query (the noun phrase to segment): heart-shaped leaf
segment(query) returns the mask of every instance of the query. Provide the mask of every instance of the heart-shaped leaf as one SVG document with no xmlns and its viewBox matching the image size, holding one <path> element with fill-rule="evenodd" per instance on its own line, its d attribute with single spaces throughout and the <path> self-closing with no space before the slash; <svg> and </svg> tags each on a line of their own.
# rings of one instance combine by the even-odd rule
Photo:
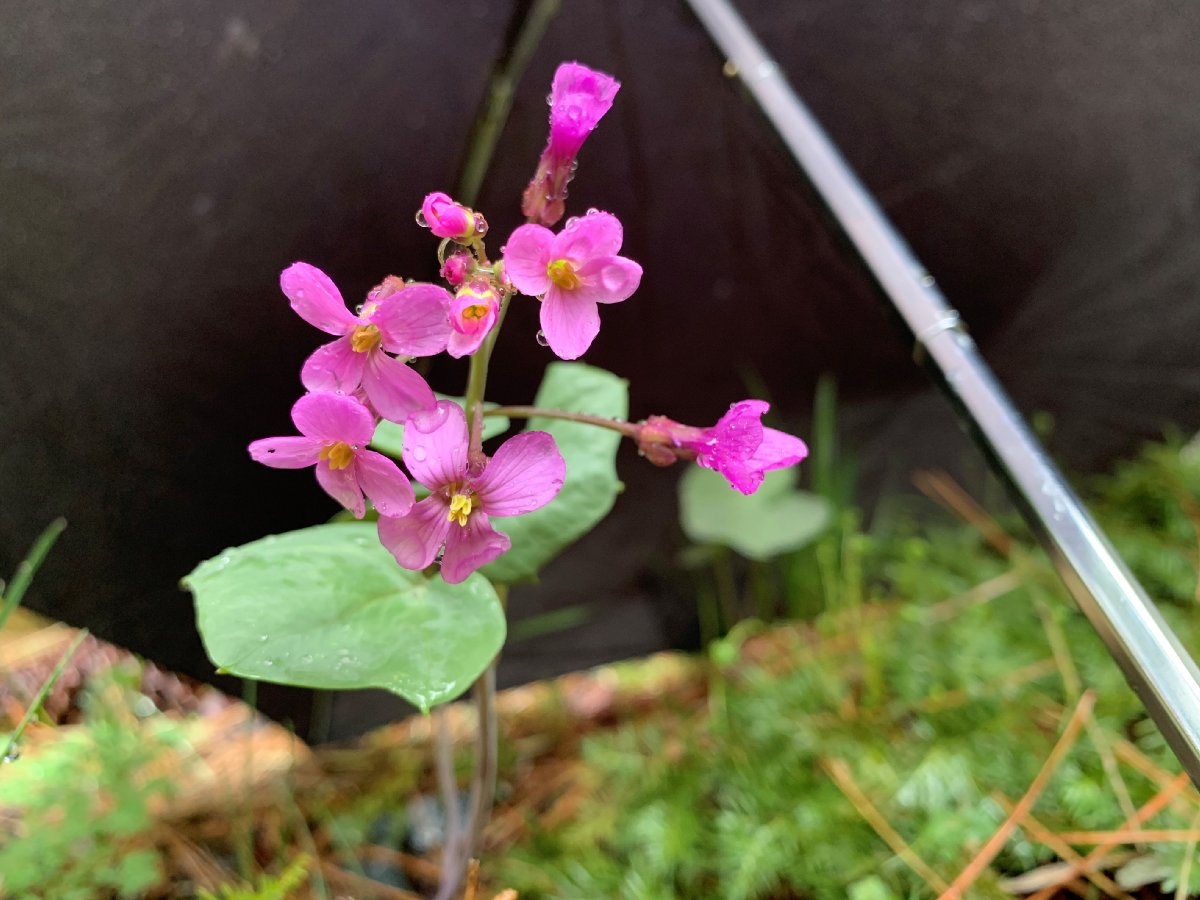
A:
<svg viewBox="0 0 1200 900">
<path fill-rule="evenodd" d="M 395 692 L 424 710 L 459 696 L 498 654 L 506 634 L 505 617 L 493 586 L 477 573 L 456 586 L 401 568 L 379 543 L 373 525 L 356 522 L 327 524 L 262 539 L 230 550 L 201 564 L 182 582 L 195 596 L 198 626 L 210 659 L 223 670 L 240 676 L 277 683 L 325 689 L 383 688 Z"/>
<path fill-rule="evenodd" d="M 818 537 L 832 522 L 832 507 L 822 496 L 793 489 L 797 474 L 794 468 L 767 472 L 763 482 L 755 493 L 747 496 L 731 488 L 727 480 L 718 473 L 693 465 L 679 481 L 680 523 L 688 538 L 698 544 L 716 544 L 728 547 L 750 559 L 765 560 L 785 552 L 800 549 Z"/>
</svg>

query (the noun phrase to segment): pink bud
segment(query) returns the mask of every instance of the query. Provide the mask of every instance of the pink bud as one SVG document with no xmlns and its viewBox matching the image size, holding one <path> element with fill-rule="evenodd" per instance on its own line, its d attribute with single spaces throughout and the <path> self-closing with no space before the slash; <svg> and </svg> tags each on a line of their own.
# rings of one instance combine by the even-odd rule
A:
<svg viewBox="0 0 1200 900">
<path fill-rule="evenodd" d="M 560 64 L 555 74 L 550 97 L 550 134 L 536 171 L 522 197 L 522 212 L 532 221 L 548 226 L 555 224 L 564 214 L 567 185 L 574 173 L 576 156 L 588 136 L 611 107 L 621 84 L 611 76 L 574 62 Z"/>
<path fill-rule="evenodd" d="M 436 236 L 465 242 L 484 233 L 487 228 L 486 222 L 481 215 L 468 208 L 457 203 L 445 193 L 435 192 L 427 195 L 424 199 L 418 220 L 431 229 Z"/>
<path fill-rule="evenodd" d="M 459 286 L 466 280 L 471 263 L 471 259 L 468 253 L 455 253 L 446 259 L 440 271 L 441 277 L 454 286 Z"/>
</svg>

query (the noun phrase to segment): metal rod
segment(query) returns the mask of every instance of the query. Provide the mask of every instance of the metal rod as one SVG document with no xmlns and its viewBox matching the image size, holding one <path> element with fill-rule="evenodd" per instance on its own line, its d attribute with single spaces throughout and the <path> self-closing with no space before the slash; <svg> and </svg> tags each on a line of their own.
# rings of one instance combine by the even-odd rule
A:
<svg viewBox="0 0 1200 900">
<path fill-rule="evenodd" d="M 735 70 L 775 128 L 913 337 L 915 356 L 930 368 L 1042 541 L 1065 584 L 1100 636 L 1194 783 L 1200 786 L 1200 671 L 1034 437 L 982 359 L 959 317 L 848 165 L 738 13 L 726 0 L 687 0 L 726 58 L 726 71 Z"/>
</svg>

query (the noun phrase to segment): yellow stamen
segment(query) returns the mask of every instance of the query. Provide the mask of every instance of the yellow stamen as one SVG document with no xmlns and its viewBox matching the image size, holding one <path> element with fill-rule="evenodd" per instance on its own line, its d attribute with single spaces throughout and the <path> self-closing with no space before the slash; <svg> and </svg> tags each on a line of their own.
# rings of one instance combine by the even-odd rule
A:
<svg viewBox="0 0 1200 900">
<path fill-rule="evenodd" d="M 368 351 L 379 345 L 381 341 L 381 335 L 377 326 L 372 324 L 356 326 L 351 335 L 351 345 L 353 350 L 360 353 Z"/>
<path fill-rule="evenodd" d="M 483 320 L 487 316 L 489 309 L 488 305 L 484 304 L 473 304 L 463 308 L 461 312 L 461 317 L 465 320 Z"/>
<path fill-rule="evenodd" d="M 581 282 L 573 264 L 568 259 L 559 259 L 549 263 L 547 267 L 547 275 L 553 284 L 565 290 L 573 290 L 579 287 Z"/>
<path fill-rule="evenodd" d="M 327 445 L 319 453 L 319 459 L 328 460 L 330 468 L 336 470 L 344 469 L 349 466 L 354 457 L 354 450 L 345 442 L 338 441 Z"/>
<path fill-rule="evenodd" d="M 455 522 L 462 527 L 466 527 L 473 506 L 473 502 L 470 495 L 460 493 L 456 493 L 451 497 L 448 518 L 450 522 Z"/>
</svg>

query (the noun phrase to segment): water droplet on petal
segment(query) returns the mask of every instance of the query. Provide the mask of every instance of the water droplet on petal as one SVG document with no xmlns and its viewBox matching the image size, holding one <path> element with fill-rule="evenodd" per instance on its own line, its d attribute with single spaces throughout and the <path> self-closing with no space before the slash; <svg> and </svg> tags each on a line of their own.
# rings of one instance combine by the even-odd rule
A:
<svg viewBox="0 0 1200 900">
<path fill-rule="evenodd" d="M 586 210 L 586 215 L 591 216 L 599 214 L 601 211 L 594 207 L 591 207 Z"/>
<path fill-rule="evenodd" d="M 536 334 L 536 340 L 539 345 L 545 347 L 549 347 L 549 342 L 543 330 L 538 330 Z"/>
<path fill-rule="evenodd" d="M 415 215 L 416 224 L 423 228 L 428 228 L 429 225 L 424 214 L 423 210 L 418 210 Z"/>
<path fill-rule="evenodd" d="M 413 450 L 413 458 L 419 462 L 423 462 L 427 457 L 427 451 L 422 447 L 417 446 Z"/>
</svg>

